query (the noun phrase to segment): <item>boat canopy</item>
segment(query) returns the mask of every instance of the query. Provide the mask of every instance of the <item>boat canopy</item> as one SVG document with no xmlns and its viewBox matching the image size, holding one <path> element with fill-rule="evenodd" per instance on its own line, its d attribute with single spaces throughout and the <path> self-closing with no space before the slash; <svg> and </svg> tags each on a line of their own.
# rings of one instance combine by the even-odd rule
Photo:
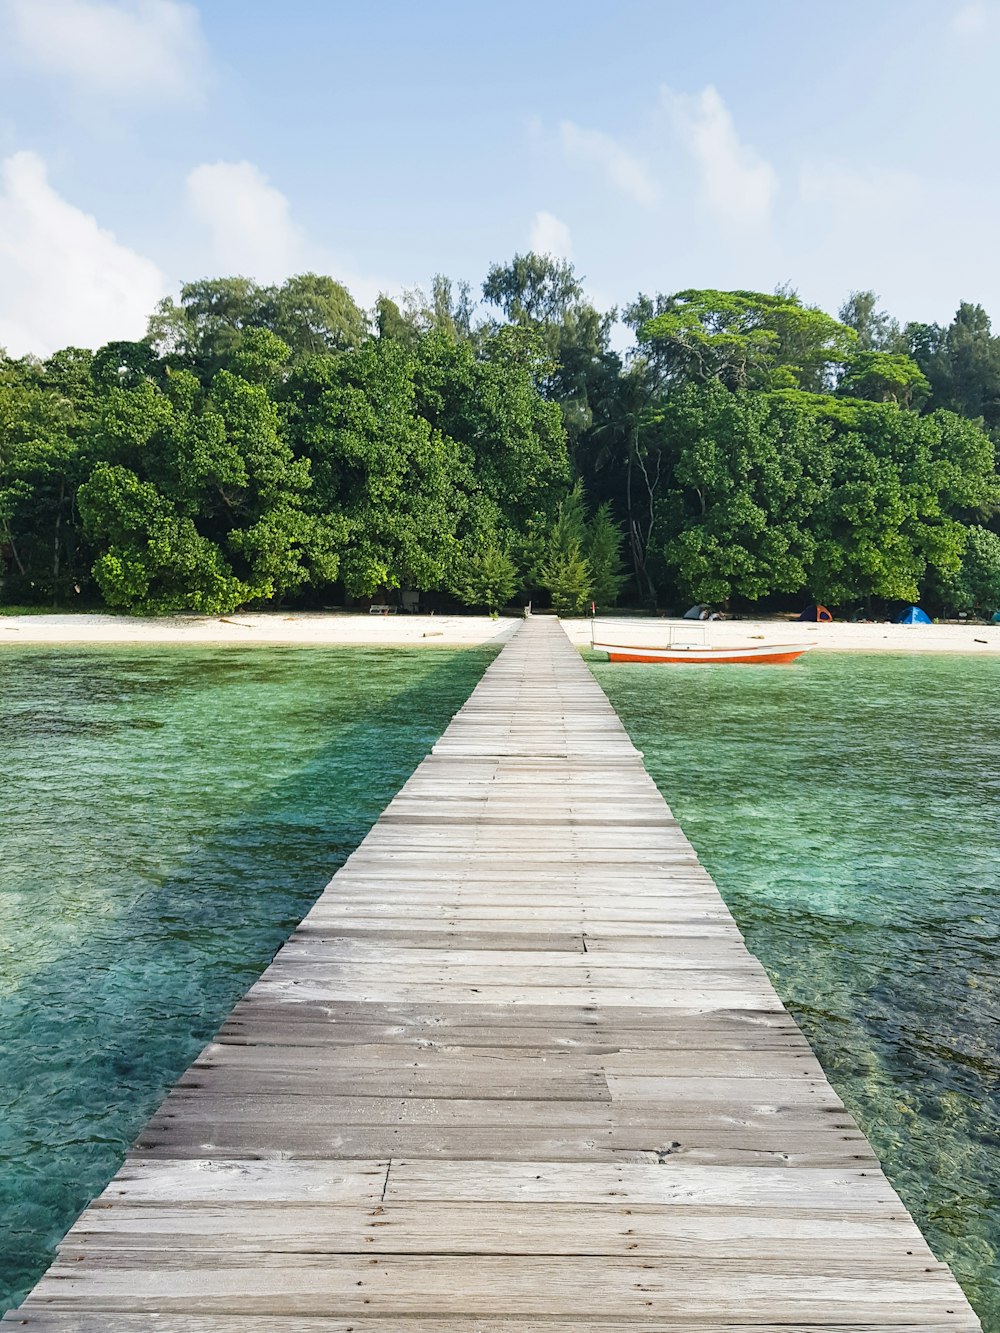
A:
<svg viewBox="0 0 1000 1333">
<path fill-rule="evenodd" d="M 896 624 L 932 624 L 931 618 L 920 608 L 916 606 L 910 606 L 903 611 L 896 619 Z"/>
<path fill-rule="evenodd" d="M 831 613 L 825 606 L 819 605 L 813 605 L 804 609 L 798 618 L 800 622 L 830 622 L 834 619 Z"/>
</svg>

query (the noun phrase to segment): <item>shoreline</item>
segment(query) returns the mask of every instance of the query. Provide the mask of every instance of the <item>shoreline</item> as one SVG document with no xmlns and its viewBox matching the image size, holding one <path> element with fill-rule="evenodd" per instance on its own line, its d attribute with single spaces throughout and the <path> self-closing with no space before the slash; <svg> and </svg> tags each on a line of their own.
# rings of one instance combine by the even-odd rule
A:
<svg viewBox="0 0 1000 1333">
<path fill-rule="evenodd" d="M 269 612 L 217 617 L 192 615 L 157 618 L 137 618 L 107 614 L 41 614 L 0 616 L 0 649 L 6 644 L 62 646 L 98 645 L 225 646 L 235 645 L 392 647 L 407 646 L 453 648 L 505 643 L 520 622 L 520 618 L 469 615 L 377 615 L 349 612 Z M 599 633 L 607 637 L 616 628 L 626 643 L 666 643 L 669 631 L 706 626 L 709 642 L 722 646 L 738 646 L 762 640 L 772 643 L 811 643 L 817 651 L 845 652 L 949 653 L 1000 656 L 1000 625 L 939 624 L 917 625 L 789 622 L 783 619 L 698 622 L 649 618 L 598 616 Z M 590 620 L 569 617 L 560 621 L 571 642 L 580 648 L 590 645 Z"/>
</svg>

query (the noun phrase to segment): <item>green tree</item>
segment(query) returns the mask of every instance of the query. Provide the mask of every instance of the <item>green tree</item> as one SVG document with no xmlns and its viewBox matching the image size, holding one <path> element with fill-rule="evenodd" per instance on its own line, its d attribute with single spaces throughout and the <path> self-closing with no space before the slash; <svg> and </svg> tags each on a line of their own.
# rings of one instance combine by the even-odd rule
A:
<svg viewBox="0 0 1000 1333">
<path fill-rule="evenodd" d="M 932 409 L 942 408 L 972 419 L 982 418 L 990 428 L 1000 426 L 1000 339 L 992 334 L 990 319 L 981 306 L 963 302 L 947 330 L 936 325 L 910 324 L 905 331 L 909 353 L 931 384 L 931 396 L 928 406 Z"/>
<path fill-rule="evenodd" d="M 752 601 L 777 593 L 792 593 L 805 586 L 815 550 L 811 524 L 829 466 L 824 428 L 793 398 L 742 391 L 729 392 L 717 384 L 686 386 L 663 405 L 657 425 L 664 440 L 670 479 L 654 508 L 655 520 L 651 544 L 666 579 L 685 600 L 716 602 L 734 597 Z"/>
<path fill-rule="evenodd" d="M 550 595 L 553 607 L 561 614 L 578 614 L 584 611 L 592 599 L 593 591 L 591 570 L 584 551 L 587 536 L 583 500 L 582 486 L 578 483 L 559 505 L 557 516 L 550 530 L 540 566 L 537 571 L 537 581 Z"/>
<path fill-rule="evenodd" d="M 110 608 L 123 611 L 157 614 L 189 609 L 205 613 L 226 613 L 250 598 L 250 587 L 238 579 L 219 546 L 201 534 L 191 518 L 181 514 L 150 482 L 143 482 L 130 468 L 100 462 L 80 492 L 80 507 L 89 528 L 105 549 L 95 562 L 93 573 Z"/>
<path fill-rule="evenodd" d="M 394 341 L 409 349 L 415 347 L 419 341 L 421 332 L 416 323 L 407 317 L 396 302 L 383 293 L 377 299 L 374 319 L 376 335 L 380 340 Z"/>
<path fill-rule="evenodd" d="M 857 335 L 857 347 L 860 352 L 874 352 L 897 353 L 905 350 L 904 336 L 897 321 L 885 312 L 878 309 L 879 298 L 873 290 L 853 291 L 838 312 L 841 323 L 854 330 Z"/>
<path fill-rule="evenodd" d="M 617 311 L 599 313 L 586 299 L 571 263 L 542 254 L 516 255 L 507 265 L 493 265 L 483 285 L 484 299 L 500 309 L 511 324 L 534 333 L 549 362 L 539 380 L 539 391 L 562 410 L 570 457 L 578 470 L 585 470 L 590 449 L 589 434 L 600 419 L 601 405 L 610 398 L 610 387 L 621 371 L 621 360 L 609 345 Z"/>
<path fill-rule="evenodd" d="M 156 355 L 176 366 L 193 370 L 203 384 L 207 384 L 215 373 L 226 366 L 240 344 L 245 330 L 260 326 L 265 298 L 264 289 L 244 276 L 202 280 L 182 285 L 179 302 L 170 297 L 162 299 L 149 321 L 146 338 Z"/>
<path fill-rule="evenodd" d="M 483 299 L 500 308 L 512 323 L 555 325 L 561 324 L 566 312 L 582 302 L 583 290 L 571 262 L 531 252 L 515 255 L 509 263 L 491 266 L 483 285 Z"/>
<path fill-rule="evenodd" d="M 368 336 L 367 320 L 345 287 L 328 276 L 306 273 L 291 277 L 279 286 L 268 288 L 261 293 L 260 326 L 268 330 L 287 344 L 294 362 L 319 354 L 334 353 L 359 347 Z"/>
<path fill-rule="evenodd" d="M 486 538 L 475 539 L 471 538 L 459 544 L 453 556 L 447 582 L 448 590 L 465 605 L 497 612 L 510 601 L 517 587 L 517 569 L 509 554 L 493 540 Z"/>
<path fill-rule="evenodd" d="M 77 488 L 91 465 L 94 398 L 91 376 L 91 352 L 67 348 L 46 361 L 0 359 L 0 543 L 12 570 L 7 582 L 9 593 L 27 599 L 61 601 L 81 590 L 89 571 L 89 554 L 81 533 L 76 504 Z"/>
<path fill-rule="evenodd" d="M 267 330 L 286 343 L 287 359 L 295 363 L 320 354 L 332 354 L 356 347 L 368 336 L 367 321 L 345 287 L 326 276 L 308 273 L 291 277 L 281 286 L 263 287 L 244 277 L 209 279 L 183 285 L 178 302 L 169 297 L 161 301 L 150 320 L 146 340 L 156 355 L 175 366 L 191 369 L 206 387 L 218 370 L 229 368 L 248 331 Z"/>
<path fill-rule="evenodd" d="M 931 385 L 917 364 L 909 357 L 901 353 L 867 350 L 854 353 L 846 362 L 837 391 L 846 396 L 896 403 L 904 407 L 918 407 L 929 396 Z"/>
<path fill-rule="evenodd" d="M 963 516 L 992 509 L 996 501 L 995 450 L 990 438 L 973 423 L 943 411 L 921 417 L 889 403 L 836 404 L 836 400 L 819 400 L 810 407 L 830 426 L 830 476 L 814 519 L 816 551 L 807 586 L 818 599 L 837 605 L 861 599 L 916 600 L 927 571 L 946 577 L 958 570 L 965 543 Z"/>
<path fill-rule="evenodd" d="M 615 522 L 612 516 L 610 503 L 606 502 L 599 506 L 587 527 L 586 556 L 591 576 L 591 591 L 593 600 L 602 608 L 615 605 L 622 590 L 628 580 L 621 554 L 624 538 L 620 525 Z"/>
<path fill-rule="evenodd" d="M 932 582 L 932 593 L 948 608 L 974 611 L 988 617 L 1000 607 L 1000 535 L 979 525 L 971 525 L 965 531 L 965 545 L 959 569 L 939 577 Z"/>
<path fill-rule="evenodd" d="M 627 320 L 635 327 L 641 348 L 658 369 L 663 386 L 716 381 L 729 389 L 773 389 L 796 387 L 818 392 L 832 383 L 835 369 L 847 359 L 857 342 L 856 333 L 817 308 L 805 306 L 794 292 L 780 291 L 774 294 L 745 291 L 689 290 L 652 302 L 642 296 L 627 313 Z"/>
<path fill-rule="evenodd" d="M 158 614 L 186 609 L 219 613 L 250 601 L 271 600 L 310 583 L 327 582 L 336 577 L 343 530 L 334 519 L 306 511 L 305 499 L 311 484 L 308 461 L 294 459 L 279 430 L 278 413 L 265 387 L 227 369 L 216 373 L 206 394 L 192 373 L 178 369 L 168 376 L 166 391 L 146 380 L 133 388 L 108 389 L 101 411 L 102 459 L 79 491 L 79 504 L 88 532 L 100 551 L 93 573 L 108 603 L 117 609 Z M 275 347 L 258 337 L 256 345 L 274 355 Z M 244 344 L 248 356 L 255 341 Z"/>
<path fill-rule="evenodd" d="M 554 516 L 558 502 L 565 491 L 569 472 L 565 434 L 558 406 L 543 399 L 540 383 L 548 363 L 533 330 L 506 327 L 485 334 L 474 344 L 436 330 L 422 338 L 413 358 L 414 406 L 424 420 L 459 447 L 464 464 L 454 483 L 477 501 L 467 511 L 478 529 L 484 526 L 502 535 L 505 542 L 523 530 L 530 517 L 540 513 Z"/>
<path fill-rule="evenodd" d="M 309 507 L 318 515 L 337 515 L 346 532 L 341 558 L 340 577 L 351 596 L 364 597 L 395 588 L 432 589 L 442 587 L 450 562 L 466 494 L 471 490 L 467 457 L 457 444 L 418 413 L 413 377 L 413 364 L 404 347 L 393 341 L 377 339 L 339 357 L 314 360 L 294 371 L 283 388 L 283 411 L 296 455 L 309 462 L 315 482 Z"/>
</svg>

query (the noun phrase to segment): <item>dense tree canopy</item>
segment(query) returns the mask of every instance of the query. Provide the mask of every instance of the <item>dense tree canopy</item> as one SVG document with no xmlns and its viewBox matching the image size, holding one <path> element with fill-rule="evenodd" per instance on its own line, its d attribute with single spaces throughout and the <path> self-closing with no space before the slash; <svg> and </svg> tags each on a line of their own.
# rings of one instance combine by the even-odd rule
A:
<svg viewBox="0 0 1000 1333">
<path fill-rule="evenodd" d="M 854 332 L 817 308 L 804 306 L 795 292 L 762 293 L 689 290 L 650 303 L 641 298 L 631 313 L 638 322 L 638 337 L 651 360 L 655 361 L 665 381 L 671 384 L 718 382 L 731 389 L 799 387 L 818 391 L 828 386 L 829 366 L 844 362 L 858 341 Z"/>
<path fill-rule="evenodd" d="M 339 282 L 308 273 L 267 288 L 241 276 L 191 282 L 153 313 L 146 338 L 91 350 L 67 348 L 45 360 L 0 358 L 0 576 L 4 597 L 64 602 L 80 595 L 128 612 L 221 611 L 285 600 L 416 597 L 496 611 L 513 597 L 542 599 L 569 613 L 626 602 L 670 607 L 689 601 L 790 604 L 809 596 L 841 607 L 925 597 L 934 608 L 991 613 L 1000 599 L 995 431 L 1000 430 L 1000 344 L 982 307 L 963 303 L 949 327 L 897 322 L 870 291 L 852 291 L 835 319 L 787 288 L 774 292 L 695 290 L 636 298 L 622 317 L 637 339 L 628 354 L 615 349 L 618 312 L 597 310 L 569 262 L 529 253 L 489 269 L 478 308 L 472 289 L 438 274 L 428 295 L 415 290 L 364 313 Z"/>
</svg>

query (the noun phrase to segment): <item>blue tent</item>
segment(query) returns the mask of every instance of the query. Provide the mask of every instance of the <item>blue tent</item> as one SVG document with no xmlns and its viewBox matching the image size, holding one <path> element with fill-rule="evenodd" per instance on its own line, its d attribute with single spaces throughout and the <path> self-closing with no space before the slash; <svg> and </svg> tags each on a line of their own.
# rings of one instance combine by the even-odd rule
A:
<svg viewBox="0 0 1000 1333">
<path fill-rule="evenodd" d="M 910 606 L 903 611 L 896 619 L 896 624 L 931 624 L 932 622 L 930 618 L 921 608 L 914 606 Z"/>
</svg>

